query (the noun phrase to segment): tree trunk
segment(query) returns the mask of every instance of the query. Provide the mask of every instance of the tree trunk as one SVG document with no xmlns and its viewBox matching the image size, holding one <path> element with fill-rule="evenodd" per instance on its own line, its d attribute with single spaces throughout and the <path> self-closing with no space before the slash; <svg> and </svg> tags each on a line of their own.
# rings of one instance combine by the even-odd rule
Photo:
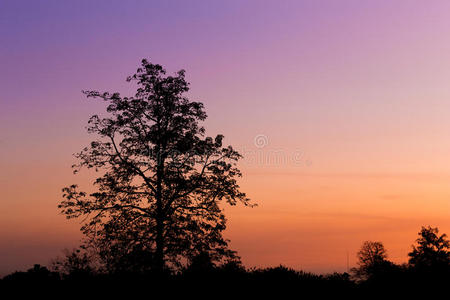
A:
<svg viewBox="0 0 450 300">
<path fill-rule="evenodd" d="M 156 243 L 155 264 L 156 271 L 161 274 L 164 270 L 165 265 L 164 258 L 164 245 L 163 230 L 163 226 L 161 218 L 157 218 L 157 226 Z"/>
<path fill-rule="evenodd" d="M 161 274 L 164 270 L 165 266 L 164 255 L 164 218 L 163 211 L 162 190 L 163 164 L 164 163 L 161 157 L 160 153 L 158 153 L 157 162 L 158 166 L 157 167 L 157 175 L 156 198 L 157 213 L 156 222 L 156 244 L 155 263 L 156 271 Z"/>
</svg>

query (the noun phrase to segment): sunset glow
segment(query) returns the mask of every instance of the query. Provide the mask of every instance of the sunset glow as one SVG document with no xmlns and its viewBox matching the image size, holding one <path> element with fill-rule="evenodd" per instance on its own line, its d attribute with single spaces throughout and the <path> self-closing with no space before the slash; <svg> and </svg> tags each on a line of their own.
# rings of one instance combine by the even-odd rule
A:
<svg viewBox="0 0 450 300">
<path fill-rule="evenodd" d="M 450 234 L 450 1 L 300 1 L 74 1 L 69 4 L 58 1 L 0 1 L 0 222 L 0 276 L 35 263 L 46 264 L 64 249 L 77 246 L 82 236 L 79 230 L 81 220 L 66 220 L 57 207 L 61 197 L 61 188 L 76 182 L 88 190 L 96 174 L 87 170 L 73 176 L 70 166 L 76 161 L 72 156 L 93 139 L 84 131 L 89 117 L 101 113 L 105 106 L 99 101 L 86 100 L 80 91 L 94 89 L 131 95 L 134 87 L 124 79 L 134 72 L 143 57 L 164 66 L 172 73 L 184 68 L 190 85 L 189 97 L 204 103 L 208 117 L 204 123 L 208 135 L 225 134 L 225 144 L 231 144 L 245 156 L 239 164 L 243 174 L 239 185 L 258 206 L 253 208 L 225 206 L 228 225 L 226 236 L 246 267 L 284 265 L 317 273 L 342 272 L 355 265 L 358 248 L 365 240 L 382 241 L 392 262 L 404 263 L 421 226 L 430 225 Z"/>
</svg>

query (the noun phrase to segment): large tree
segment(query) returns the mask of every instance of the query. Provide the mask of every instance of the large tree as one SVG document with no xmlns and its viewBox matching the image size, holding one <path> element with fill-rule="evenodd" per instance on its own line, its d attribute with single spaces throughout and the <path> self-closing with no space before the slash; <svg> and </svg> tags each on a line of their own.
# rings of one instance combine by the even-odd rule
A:
<svg viewBox="0 0 450 300">
<path fill-rule="evenodd" d="M 76 155 L 80 162 L 73 166 L 76 173 L 82 167 L 92 168 L 101 173 L 94 183 L 97 191 L 90 194 L 79 190 L 76 184 L 63 189 L 64 198 L 59 207 L 68 218 L 86 216 L 82 230 L 91 242 L 95 242 L 108 261 L 115 261 L 117 253 L 134 255 L 145 252 L 152 254 L 153 266 L 159 270 L 205 252 L 217 259 L 233 255 L 222 235 L 226 225 L 226 220 L 220 203 L 251 205 L 245 193 L 241 192 L 236 179 L 242 175 L 236 164 L 242 156 L 230 146 L 224 147 L 222 134 L 214 138 L 205 136 L 205 130 L 199 123 L 207 117 L 202 103 L 191 101 L 185 96 L 188 89 L 184 69 L 169 77 L 162 66 L 143 60 L 142 65 L 127 81 L 136 83 L 137 89 L 135 96 L 124 97 L 117 93 L 102 93 L 95 91 L 84 91 L 88 98 L 99 98 L 107 102 L 107 112 L 104 117 L 93 115 L 88 122 L 88 132 L 97 135 L 96 139 Z"/>
</svg>

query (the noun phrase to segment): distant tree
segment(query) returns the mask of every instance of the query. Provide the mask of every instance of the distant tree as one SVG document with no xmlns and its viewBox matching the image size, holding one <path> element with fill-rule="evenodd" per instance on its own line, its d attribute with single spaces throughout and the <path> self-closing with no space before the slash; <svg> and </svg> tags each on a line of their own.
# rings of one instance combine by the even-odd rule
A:
<svg viewBox="0 0 450 300">
<path fill-rule="evenodd" d="M 359 280 L 367 280 L 378 276 L 383 273 L 392 266 L 391 262 L 387 261 L 387 252 L 384 247 L 384 245 L 380 242 L 365 241 L 357 254 L 358 262 L 357 261 L 358 267 L 352 269 L 353 275 Z"/>
<path fill-rule="evenodd" d="M 92 256 L 86 249 L 81 248 L 79 249 L 75 249 L 71 251 L 67 250 L 64 251 L 64 256 L 56 259 L 52 262 L 52 270 L 60 274 L 65 279 L 81 279 L 86 278 L 93 275 L 99 271 L 98 266 L 96 266 L 95 260 Z"/>
<path fill-rule="evenodd" d="M 143 60 L 142 65 L 133 76 L 128 77 L 127 81 L 137 82 L 137 93 L 131 97 L 123 97 L 118 93 L 102 93 L 95 91 L 84 91 L 88 98 L 100 98 L 108 104 L 106 117 L 95 115 L 89 119 L 88 132 L 98 136 L 91 144 L 76 155 L 80 162 L 74 166 L 74 173 L 82 167 L 92 168 L 102 173 L 95 182 L 97 191 L 89 195 L 73 185 L 63 189 L 64 200 L 58 206 L 67 218 L 88 217 L 82 228 L 89 242 L 94 244 L 106 258 L 126 256 L 137 251 L 148 252 L 156 269 L 161 271 L 168 265 L 176 265 L 203 252 L 207 252 L 213 260 L 234 256 L 234 252 L 229 249 L 222 233 L 226 226 L 226 219 L 220 204 L 223 200 L 232 206 L 240 202 L 250 206 L 249 200 L 239 187 L 236 180 L 242 174 L 235 164 L 242 156 L 230 146 L 222 147 L 223 136 L 205 137 L 205 129 L 198 124 L 207 118 L 202 103 L 189 101 L 185 94 L 189 89 L 183 69 L 174 76 L 165 76 L 166 72 L 162 66 Z"/>
<path fill-rule="evenodd" d="M 422 227 L 421 231 L 418 233 L 419 237 L 416 241 L 418 246 L 412 246 L 413 250 L 407 255 L 410 257 L 409 262 L 410 265 L 416 268 L 425 268 L 446 267 L 450 267 L 450 242 L 447 238 L 446 234 L 439 235 L 439 231 L 438 228 L 433 228 L 429 226 L 427 227 Z"/>
</svg>

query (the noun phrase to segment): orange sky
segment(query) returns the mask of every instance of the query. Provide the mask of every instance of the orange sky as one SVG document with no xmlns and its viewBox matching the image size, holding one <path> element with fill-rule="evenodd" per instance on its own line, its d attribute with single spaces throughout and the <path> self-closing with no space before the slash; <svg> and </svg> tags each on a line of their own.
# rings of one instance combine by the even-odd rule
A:
<svg viewBox="0 0 450 300">
<path fill-rule="evenodd" d="M 355 265 L 355 254 L 364 240 L 383 241 L 393 262 L 404 262 L 421 225 L 433 225 L 450 234 L 450 84 L 450 2 L 446 1 L 364 1 L 341 1 L 273 1 L 227 1 L 221 4 L 198 0 L 194 4 L 157 2 L 124 7 L 121 3 L 77 1 L 69 5 L 56 2 L 43 2 L 34 8 L 14 0 L 0 3 L 0 17 L 4 22 L 0 46 L 0 216 L 0 275 L 37 263 L 46 264 L 63 249 L 76 246 L 80 238 L 78 220 L 68 221 L 58 214 L 57 205 L 61 198 L 61 188 L 76 182 L 88 188 L 92 174 L 85 173 L 75 176 L 71 173 L 72 155 L 90 141 L 84 127 L 90 115 L 102 111 L 103 105 L 83 99 L 81 89 L 117 90 L 127 94 L 131 91 L 124 78 L 134 72 L 143 56 L 166 66 L 170 72 L 185 68 L 192 88 L 189 96 L 204 103 L 209 117 L 205 124 L 209 135 L 224 133 L 226 140 L 244 154 L 242 188 L 259 206 L 253 209 L 240 207 L 225 208 L 230 223 L 226 235 L 247 266 L 287 265 L 299 269 L 318 272 L 345 271 L 348 251 L 351 266 Z M 262 134 L 267 144 L 259 149 L 254 142 Z M 159 12 L 152 18 L 146 18 L 148 12 Z"/>
</svg>

